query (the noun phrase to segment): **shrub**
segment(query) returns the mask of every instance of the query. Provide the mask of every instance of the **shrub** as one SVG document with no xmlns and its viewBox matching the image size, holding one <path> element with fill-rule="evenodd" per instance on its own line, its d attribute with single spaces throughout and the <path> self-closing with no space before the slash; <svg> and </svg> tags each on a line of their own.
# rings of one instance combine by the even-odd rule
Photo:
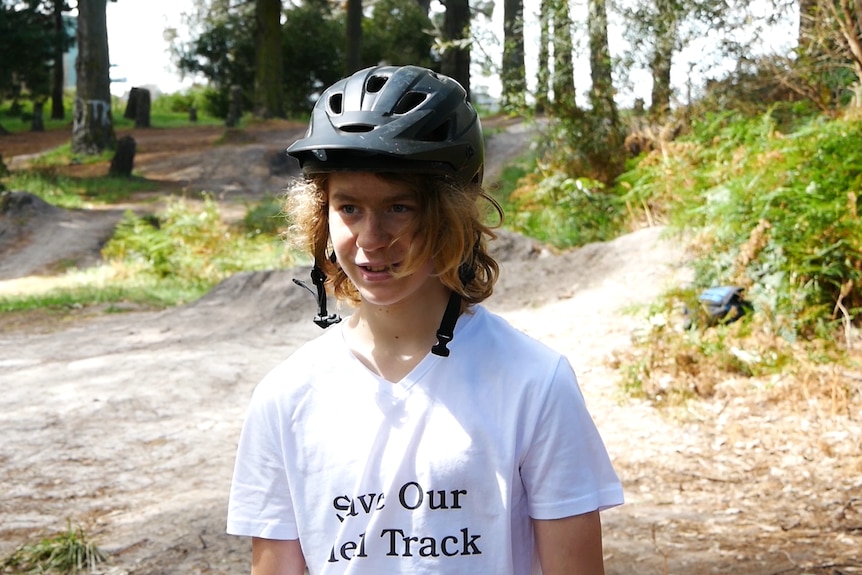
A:
<svg viewBox="0 0 862 575">
<path fill-rule="evenodd" d="M 106 561 L 106 556 L 94 543 L 90 542 L 81 528 L 72 528 L 70 522 L 65 532 L 46 538 L 35 544 L 21 546 L 0 564 L 0 568 L 4 573 L 8 570 L 14 573 L 44 573 L 49 572 L 67 574 L 76 574 L 85 570 L 92 570 L 95 566 Z"/>
<path fill-rule="evenodd" d="M 216 202 L 206 195 L 202 205 L 198 210 L 184 199 L 173 199 L 162 217 L 141 217 L 128 211 L 118 226 L 114 236 L 103 249 L 103 256 L 110 261 L 124 263 L 137 273 L 151 274 L 159 278 L 173 278 L 192 284 L 211 286 L 231 274 L 242 270 L 269 269 L 290 263 L 290 256 L 276 238 L 266 234 L 248 233 L 232 227 L 223 221 Z"/>
<path fill-rule="evenodd" d="M 681 153 L 668 158 L 654 155 L 645 159 L 634 172 L 624 177 L 630 190 L 626 197 L 630 205 L 660 205 L 673 215 L 668 218 L 676 227 L 700 230 L 694 246 L 697 287 L 725 284 L 744 286 L 756 309 L 772 318 L 777 330 L 786 338 L 827 336 L 839 322 L 859 323 L 862 304 L 862 228 L 858 190 L 862 181 L 862 121 L 848 118 L 831 121 L 817 120 L 790 134 L 780 132 L 769 114 L 754 119 L 733 119 L 720 115 L 694 126 L 693 137 L 689 147 L 680 146 Z"/>
<path fill-rule="evenodd" d="M 602 183 L 585 178 L 572 178 L 558 172 L 550 173 L 535 172 L 522 178 L 517 189 L 510 195 L 509 200 L 514 209 L 508 227 L 561 248 L 579 246 L 590 242 L 610 240 L 618 234 L 622 219 L 621 205 L 617 196 L 606 192 Z"/>
</svg>

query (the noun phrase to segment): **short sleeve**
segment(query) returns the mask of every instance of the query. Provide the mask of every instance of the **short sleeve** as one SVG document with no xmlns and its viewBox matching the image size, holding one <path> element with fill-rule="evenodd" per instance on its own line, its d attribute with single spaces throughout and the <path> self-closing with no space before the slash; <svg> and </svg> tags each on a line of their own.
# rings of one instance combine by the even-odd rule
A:
<svg viewBox="0 0 862 575">
<path fill-rule="evenodd" d="M 255 389 L 240 436 L 228 507 L 227 532 L 231 534 L 282 540 L 297 539 L 298 535 L 290 488 L 287 477 L 281 437 L 283 432 L 278 415 L 278 403 L 273 399 L 265 380 Z"/>
<path fill-rule="evenodd" d="M 536 519 L 556 519 L 614 507 L 623 503 L 623 491 L 600 435 L 588 411 L 574 372 L 566 359 L 561 357 L 556 369 L 544 392 L 544 397 L 538 397 L 539 404 L 532 435 L 521 464 L 521 476 L 527 493 L 530 516 Z"/>
</svg>

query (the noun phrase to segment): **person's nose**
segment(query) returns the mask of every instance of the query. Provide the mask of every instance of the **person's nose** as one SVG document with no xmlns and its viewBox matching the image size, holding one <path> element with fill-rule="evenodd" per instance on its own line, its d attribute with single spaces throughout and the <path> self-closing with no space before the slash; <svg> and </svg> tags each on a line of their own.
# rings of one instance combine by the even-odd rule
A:
<svg viewBox="0 0 862 575">
<path fill-rule="evenodd" d="M 371 212 L 364 219 L 356 241 L 357 246 L 366 251 L 372 251 L 388 247 L 391 240 L 391 234 L 387 229 L 384 215 Z"/>
</svg>

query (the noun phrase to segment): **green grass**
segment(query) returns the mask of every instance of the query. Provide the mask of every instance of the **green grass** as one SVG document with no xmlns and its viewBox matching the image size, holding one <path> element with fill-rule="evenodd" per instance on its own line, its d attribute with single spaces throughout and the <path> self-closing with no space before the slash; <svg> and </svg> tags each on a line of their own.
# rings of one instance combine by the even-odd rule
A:
<svg viewBox="0 0 862 575">
<path fill-rule="evenodd" d="M 153 111 L 150 116 L 151 128 L 159 128 L 164 129 L 206 125 L 204 126 L 224 126 L 224 119 L 213 117 L 198 113 L 198 122 L 189 122 L 189 116 L 187 112 L 173 112 L 167 111 L 159 112 Z M 122 106 L 113 110 L 115 128 L 122 129 L 135 127 L 135 121 L 132 119 L 127 119 L 122 116 L 126 108 Z"/>
<path fill-rule="evenodd" d="M 65 208 L 81 208 L 92 204 L 109 205 L 126 199 L 136 192 L 155 191 L 157 185 L 139 177 L 125 178 L 118 177 L 76 178 L 58 174 L 49 168 L 26 171 L 16 171 L 1 180 L 6 189 L 31 193 L 54 205 Z"/>
<path fill-rule="evenodd" d="M 158 278 L 145 273 L 137 273 L 133 270 L 125 270 L 120 266 L 108 265 L 87 270 L 71 270 L 58 279 L 50 283 L 51 287 L 44 291 L 10 295 L 0 295 L 0 313 L 7 312 L 42 310 L 62 312 L 88 307 L 107 304 L 107 311 L 117 311 L 115 304 L 127 303 L 146 308 L 161 309 L 194 301 L 204 295 L 211 287 L 208 283 L 172 278 Z"/>
<path fill-rule="evenodd" d="M 633 205 L 659 205 L 675 228 L 700 230 L 698 256 L 694 262 L 698 287 L 726 284 L 743 285 L 758 310 L 774 318 L 780 331 L 787 337 L 827 337 L 835 326 L 834 309 L 844 306 L 840 321 L 858 321 L 862 307 L 862 195 L 862 120 L 850 117 L 830 120 L 818 118 L 788 133 L 781 132 L 770 114 L 755 118 L 730 120 L 720 117 L 695 125 L 692 137 L 676 145 L 677 152 L 660 159 L 654 156 L 625 177 L 631 186 L 628 197 Z"/>
<path fill-rule="evenodd" d="M 168 94 L 152 99 L 150 119 L 152 128 L 172 128 L 199 125 L 224 125 L 224 120 L 207 114 L 204 110 L 204 106 L 198 104 L 199 98 L 193 94 Z M 17 133 L 31 131 L 33 103 L 22 99 L 17 110 L 13 110 L 10 101 L 0 102 L 0 126 L 11 133 Z M 65 119 L 55 120 L 50 118 L 51 110 L 50 101 L 45 104 L 43 114 L 43 122 L 46 131 L 65 130 L 71 135 L 71 131 L 74 106 L 74 93 L 66 93 L 64 104 Z M 120 98 L 112 97 L 111 110 L 115 128 L 121 129 L 134 128 L 135 120 L 123 118 L 127 106 Z M 198 111 L 198 121 L 194 123 L 189 121 L 188 107 L 197 104 Z"/>
<path fill-rule="evenodd" d="M 246 206 L 246 216 L 238 225 L 230 225 L 224 222 L 216 202 L 205 196 L 199 202 L 172 197 L 162 213 L 143 217 L 128 212 L 103 251 L 103 265 L 85 270 L 71 269 L 42 283 L 47 287 L 37 292 L 0 295 L 0 312 L 39 309 L 63 311 L 88 306 L 130 303 L 140 306 L 159 308 L 186 303 L 197 299 L 223 279 L 236 272 L 279 268 L 289 266 L 294 256 L 286 249 L 281 236 L 285 226 L 280 199 L 273 197 Z M 93 205 L 111 205 L 127 199 L 136 192 L 158 191 L 157 185 L 142 178 L 80 178 L 60 174 L 57 167 L 75 163 L 102 162 L 110 160 L 111 152 L 94 157 L 79 157 L 71 153 L 70 144 L 65 144 L 41 156 L 26 170 L 17 170 L 0 179 L 0 188 L 30 192 L 53 205 L 65 208 L 82 208 Z M 171 127 L 189 125 L 187 106 L 195 104 L 192 95 L 159 98 L 153 102 L 152 122 L 154 126 Z M 0 120 L 7 129 L 30 129 L 20 117 L 10 118 L 7 107 L 0 106 Z M 114 102 L 116 127 L 132 126 L 134 122 L 122 118 L 122 108 Z M 222 124 L 216 120 L 199 113 L 200 124 Z"/>
<path fill-rule="evenodd" d="M 611 240 L 624 230 L 623 204 L 617 195 L 605 189 L 605 185 L 587 178 L 573 178 L 555 170 L 546 171 L 540 167 L 534 152 L 530 152 L 518 160 L 508 163 L 503 170 L 499 187 L 492 194 L 503 208 L 506 215 L 505 227 L 562 249 L 580 246 L 590 242 Z"/>
<path fill-rule="evenodd" d="M 205 196 L 202 202 L 192 202 L 182 198 L 171 199 L 162 214 L 141 217 L 128 211 L 102 252 L 104 263 L 99 267 L 83 270 L 72 269 L 46 283 L 48 287 L 39 292 L 15 293 L 0 296 L 0 312 L 22 311 L 44 309 L 61 311 L 96 305 L 131 303 L 141 306 L 160 308 L 184 304 L 196 300 L 222 280 L 237 272 L 288 268 L 294 261 L 294 256 L 285 246 L 280 236 L 286 221 L 278 215 L 278 202 L 274 199 L 249 206 L 247 219 L 239 225 L 230 225 L 224 222 L 216 202 Z"/>
<path fill-rule="evenodd" d="M 43 539 L 36 543 L 22 545 L 0 563 L 0 570 L 4 573 L 55 573 L 72 575 L 91 570 L 107 560 L 107 556 L 91 541 L 80 527 L 74 529 L 69 522 L 66 531 Z"/>
<path fill-rule="evenodd" d="M 850 326 L 862 324 L 862 119 L 857 113 L 835 118 L 816 117 L 793 123 L 775 121 L 772 112 L 750 118 L 724 113 L 700 118 L 687 137 L 666 144 L 663 151 L 642 157 L 635 167 L 620 178 L 619 189 L 629 206 L 639 207 L 691 240 L 692 267 L 696 275 L 692 286 L 666 294 L 652 315 L 673 318 L 683 302 L 691 305 L 700 291 L 710 286 L 733 285 L 743 287 L 754 312 L 739 322 L 727 326 L 682 330 L 658 321 L 636 348 L 625 369 L 628 390 L 638 388 L 655 398 L 679 395 L 686 390 L 708 395 L 712 383 L 735 377 L 761 377 L 816 373 L 818 364 L 839 365 L 850 360 Z M 834 382 L 826 382 L 822 389 L 834 389 Z M 671 387 L 658 384 L 671 381 Z"/>
</svg>

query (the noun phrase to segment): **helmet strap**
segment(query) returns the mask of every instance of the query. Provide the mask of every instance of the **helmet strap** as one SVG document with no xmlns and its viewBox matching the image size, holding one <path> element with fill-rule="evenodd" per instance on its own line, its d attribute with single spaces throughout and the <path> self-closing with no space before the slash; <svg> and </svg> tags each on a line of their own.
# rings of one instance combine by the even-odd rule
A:
<svg viewBox="0 0 862 575">
<path fill-rule="evenodd" d="M 340 322 L 342 318 L 337 314 L 328 314 L 327 309 L 327 295 L 325 289 L 325 282 L 327 278 L 316 260 L 310 274 L 312 281 L 316 288 L 316 291 L 311 289 L 306 283 L 294 277 L 293 282 L 297 285 L 301 286 L 315 296 L 318 304 L 318 312 L 313 321 L 317 325 L 322 328 L 326 328 L 336 323 Z M 330 258 L 334 262 L 335 255 L 334 252 Z"/>
<path fill-rule="evenodd" d="M 458 292 L 452 291 L 440 325 L 436 334 L 437 342 L 432 348 L 432 353 L 442 357 L 447 357 L 451 354 L 447 346 L 454 339 L 454 329 L 461 312 L 462 297 Z M 467 263 L 463 263 L 459 269 L 459 277 L 464 286 L 474 279 L 475 273 L 472 267 Z"/>
</svg>

